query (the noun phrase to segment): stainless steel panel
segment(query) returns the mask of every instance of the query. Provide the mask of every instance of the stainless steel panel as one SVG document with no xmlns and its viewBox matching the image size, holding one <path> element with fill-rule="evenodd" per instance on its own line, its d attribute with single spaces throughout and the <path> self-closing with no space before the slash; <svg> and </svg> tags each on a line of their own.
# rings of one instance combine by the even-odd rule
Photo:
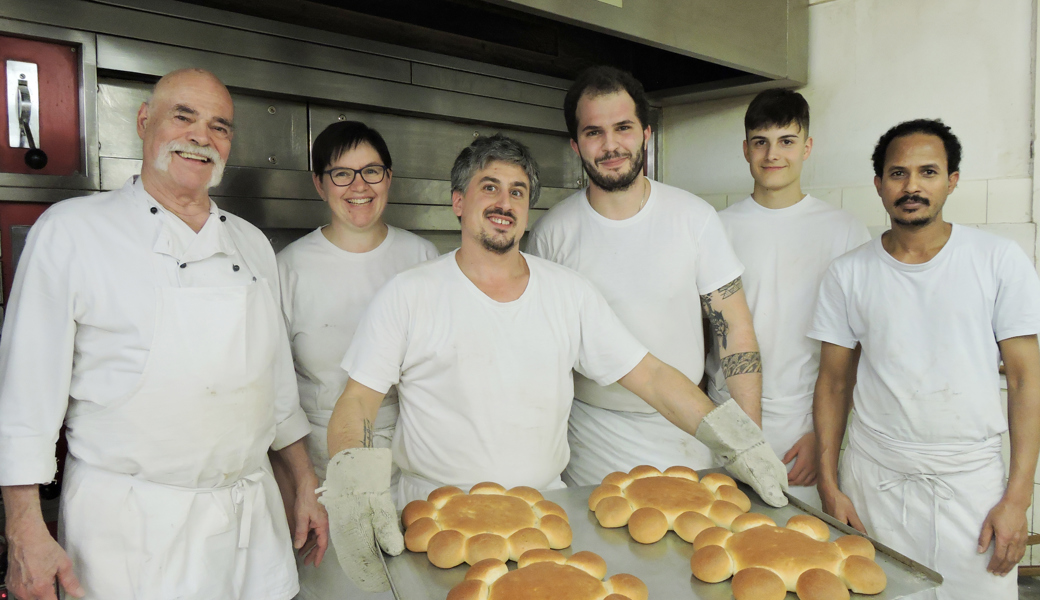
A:
<svg viewBox="0 0 1040 600">
<path fill-rule="evenodd" d="M 98 162 L 98 141 L 95 117 L 96 111 L 96 94 L 92 92 L 97 86 L 95 36 L 92 34 L 13 20 L 0 17 L 0 33 L 66 41 L 79 45 L 79 54 L 81 58 L 79 107 L 82 150 L 84 161 L 82 174 L 64 176 L 29 174 L 0 173 L 0 186 L 84 189 L 97 189 L 99 185 Z M 25 2 L 20 4 L 38 6 L 38 11 L 54 10 L 45 3 Z M 4 3 L 3 14 L 7 17 L 9 5 L 19 3 Z"/>
<path fill-rule="evenodd" d="M 103 69 L 160 76 L 175 69 L 190 66 L 205 68 L 215 73 L 228 87 L 252 90 L 260 94 L 268 93 L 369 106 L 382 110 L 428 114 L 468 121 L 499 123 L 538 130 L 562 132 L 566 130 L 561 109 L 557 109 L 387 81 L 202 51 L 179 48 L 131 39 L 98 35 L 98 65 Z"/>
<path fill-rule="evenodd" d="M 313 185 L 310 172 L 239 167 L 228 167 L 221 184 L 211 192 L 215 197 L 264 198 L 321 200 Z M 395 176 L 390 191 L 390 203 L 450 206 L 450 182 L 442 180 L 409 179 Z M 108 190 L 122 187 L 128 178 L 140 173 L 141 161 L 137 159 L 106 158 L 101 158 L 101 189 Z M 542 197 L 537 205 L 537 209 L 547 209 L 574 193 L 575 189 L 557 188 L 543 188 Z"/>
<path fill-rule="evenodd" d="M 235 132 L 228 164 L 232 166 L 245 166 L 268 169 L 286 169 L 307 170 L 309 165 L 309 149 L 306 106 L 301 103 L 233 93 Z M 140 105 L 150 97 L 151 85 L 122 80 L 102 79 L 98 87 L 98 110 L 100 153 L 101 157 L 142 158 L 141 142 L 136 129 L 136 116 Z"/>
<path fill-rule="evenodd" d="M 0 201 L 9 202 L 33 202 L 52 203 L 70 198 L 83 196 L 95 193 L 94 191 L 78 189 L 53 189 L 30 187 L 0 187 Z"/>
<path fill-rule="evenodd" d="M 789 4 L 804 5 L 807 0 L 726 0 L 624 0 L 621 8 L 601 2 L 569 0 L 489 0 L 495 3 L 525 10 L 709 61 L 772 78 L 788 77 L 794 71 L 789 64 Z M 807 20 L 807 10 L 794 16 Z"/>
<path fill-rule="evenodd" d="M 609 575 L 624 572 L 638 577 L 649 587 L 649 597 L 653 599 L 681 600 L 685 599 L 732 600 L 730 581 L 714 584 L 704 583 L 693 577 L 689 566 L 694 548 L 671 531 L 656 544 L 643 545 L 632 540 L 626 528 L 608 529 L 601 527 L 587 505 L 588 498 L 594 486 L 585 486 L 544 492 L 545 498 L 557 503 L 567 512 L 573 533 L 572 546 L 561 551 L 565 556 L 580 551 L 593 551 L 605 559 Z M 424 554 L 406 551 L 397 557 L 383 557 L 398 600 L 443 600 L 451 588 L 462 581 L 469 567 L 465 564 L 447 570 L 434 567 Z M 853 595 L 854 599 L 889 600 L 905 597 L 937 586 L 942 579 L 938 574 L 919 565 L 915 567 L 886 547 L 875 542 L 877 561 L 887 576 L 887 587 L 882 593 L 870 596 Z M 751 489 L 741 484 L 741 488 L 752 500 L 752 511 L 768 515 L 778 524 L 785 524 L 790 517 L 808 512 L 792 504 L 778 509 L 765 505 Z M 829 523 L 833 539 L 850 532 L 835 526 L 832 518 Z"/>
<path fill-rule="evenodd" d="M 312 106 L 310 112 L 311 139 L 315 137 L 331 123 L 342 120 L 354 120 L 361 121 L 379 131 L 386 141 L 394 160 L 394 175 L 408 178 L 449 180 L 451 168 L 459 152 L 471 143 L 477 135 L 490 135 L 499 131 L 512 136 L 529 146 L 539 164 L 543 185 L 550 187 L 580 188 L 582 179 L 581 162 L 571 148 L 567 136 L 534 133 L 512 130 L 505 127 L 489 127 L 414 117 L 408 117 L 341 108 Z"/>
<path fill-rule="evenodd" d="M 566 93 L 564 89 L 537 86 L 517 81 L 464 72 L 452 69 L 417 63 L 413 65 L 411 82 L 415 85 L 462 92 L 477 95 L 529 103 L 554 108 L 561 108 Z"/>
</svg>

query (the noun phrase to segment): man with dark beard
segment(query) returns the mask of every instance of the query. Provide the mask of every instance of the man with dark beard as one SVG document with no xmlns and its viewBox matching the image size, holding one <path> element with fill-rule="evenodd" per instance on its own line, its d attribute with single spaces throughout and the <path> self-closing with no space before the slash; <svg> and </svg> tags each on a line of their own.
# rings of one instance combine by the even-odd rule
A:
<svg viewBox="0 0 1040 600">
<path fill-rule="evenodd" d="M 387 586 L 384 574 L 372 549 L 373 529 L 382 548 L 395 555 L 403 549 L 395 512 L 390 500 L 390 449 L 374 448 L 371 433 L 382 398 L 391 385 L 398 385 L 400 413 L 391 451 L 401 471 L 398 500 L 402 503 L 426 497 L 439 486 L 452 485 L 465 489 L 488 480 L 508 487 L 527 486 L 543 490 L 564 487 L 559 475 L 568 462 L 567 421 L 573 394 L 572 368 L 603 385 L 617 383 L 664 415 L 692 441 L 696 437 L 728 459 L 732 474 L 750 484 L 771 504 L 785 505 L 786 471 L 750 418 L 732 403 L 717 408 L 693 382 L 652 355 L 627 330 L 592 284 L 566 267 L 519 252 L 518 243 L 540 191 L 537 167 L 525 146 L 507 137 L 478 138 L 458 156 L 452 171 L 452 208 L 461 221 L 461 249 L 398 274 L 375 295 L 341 364 L 350 378 L 334 409 L 328 428 L 329 462 L 322 503 L 328 508 L 333 542 L 343 569 L 365 590 Z"/>
<path fill-rule="evenodd" d="M 643 175 L 650 130 L 648 123 L 649 106 L 641 84 L 628 74 L 611 67 L 594 67 L 580 74 L 565 98 L 564 109 L 573 149 L 580 156 L 590 180 L 589 187 L 556 205 L 532 229 L 529 252 L 572 268 L 593 282 L 625 325 L 654 354 L 695 382 L 703 377 L 705 358 L 701 312 L 709 320 L 729 390 L 736 403 L 760 426 L 762 378 L 759 351 L 740 277 L 744 270 L 728 241 L 719 218 L 712 206 L 688 192 L 651 180 Z M 714 466 L 711 452 L 629 391 L 616 384 L 603 387 L 578 372 L 574 377 L 575 398 L 569 422 L 570 461 L 563 479 L 570 485 L 598 484 L 605 475 L 646 463 L 662 469 L 678 464 L 698 469 Z"/>
<path fill-rule="evenodd" d="M 875 186 L 892 221 L 892 230 L 835 260 L 824 277 L 809 337 L 822 341 L 821 361 L 814 399 L 814 421 L 819 447 L 818 487 L 825 511 L 942 574 L 945 584 L 935 591 L 938 598 L 1009 600 L 1017 597 L 1017 578 L 1012 574 L 1023 555 L 1040 438 L 1040 287 L 1034 267 L 1016 243 L 985 232 L 944 222 L 941 210 L 959 180 L 960 143 L 947 126 L 938 121 L 916 120 L 897 125 L 882 136 L 874 152 Z M 997 360 L 1002 357 L 1006 370 L 1008 419 L 1002 411 Z M 1006 483 L 1000 436 L 1010 432 L 1010 468 Z M 839 472 L 837 456 L 847 427 L 848 441 Z M 857 370 L 856 347 L 862 348 Z"/>
</svg>

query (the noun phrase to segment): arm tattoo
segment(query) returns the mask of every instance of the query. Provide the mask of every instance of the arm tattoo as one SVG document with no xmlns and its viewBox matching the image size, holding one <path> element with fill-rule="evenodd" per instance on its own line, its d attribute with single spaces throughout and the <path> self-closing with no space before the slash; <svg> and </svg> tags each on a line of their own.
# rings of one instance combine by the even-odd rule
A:
<svg viewBox="0 0 1040 600">
<path fill-rule="evenodd" d="M 723 350 L 727 347 L 727 337 L 729 329 L 728 323 L 721 312 L 717 310 L 712 306 L 711 299 L 711 294 L 701 295 L 702 310 L 710 325 L 714 338 Z"/>
<path fill-rule="evenodd" d="M 717 290 L 721 299 L 727 299 L 742 289 L 742 281 L 740 277 L 737 278 L 721 287 Z"/>
<path fill-rule="evenodd" d="M 762 372 L 761 358 L 759 352 L 744 352 L 742 353 L 737 353 L 721 358 L 721 364 L 724 375 L 727 378 L 734 375 L 758 373 Z"/>
<path fill-rule="evenodd" d="M 363 425 L 363 447 L 368 448 L 373 447 L 373 432 L 372 423 L 369 419 L 365 419 Z"/>
</svg>

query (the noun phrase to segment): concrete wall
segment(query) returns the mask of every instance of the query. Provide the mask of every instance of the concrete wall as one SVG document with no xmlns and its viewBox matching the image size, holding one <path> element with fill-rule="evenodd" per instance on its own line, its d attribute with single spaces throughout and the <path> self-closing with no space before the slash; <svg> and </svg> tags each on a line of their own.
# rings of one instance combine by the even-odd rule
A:
<svg viewBox="0 0 1040 600">
<path fill-rule="evenodd" d="M 1031 141 L 1033 134 L 1033 4 L 1032 0 L 819 0 L 811 2 L 809 84 L 800 90 L 811 105 L 814 151 L 803 172 L 803 189 L 857 215 L 876 235 L 887 228 L 887 217 L 873 188 L 870 155 L 879 135 L 897 122 L 918 117 L 940 118 L 950 125 L 964 145 L 960 185 L 945 209 L 946 220 L 980 226 L 1018 241 L 1031 257 L 1036 255 L 1036 229 L 1032 219 Z M 741 152 L 742 120 L 750 96 L 666 108 L 663 113 L 663 181 L 700 194 L 719 209 L 747 196 L 753 185 Z"/>
<path fill-rule="evenodd" d="M 1034 61 L 1038 53 L 1033 0 L 810 0 L 810 49 L 809 84 L 800 90 L 811 106 L 814 149 L 802 175 L 805 190 L 858 216 L 876 236 L 888 228 L 888 220 L 872 183 L 871 151 L 879 136 L 892 125 L 911 118 L 941 118 L 952 127 L 964 146 L 960 184 L 943 212 L 948 221 L 976 226 L 1016 240 L 1035 261 L 1038 252 L 1033 202 L 1035 182 L 1031 149 L 1040 83 L 1034 75 Z M 754 185 L 742 155 L 743 118 L 750 96 L 666 108 L 663 113 L 663 181 L 699 194 L 719 209 L 747 197 Z M 1040 506 L 1035 502 L 1029 513 L 1031 533 L 1040 530 Z M 1023 564 L 1040 564 L 1040 548 L 1028 549 Z M 1038 471 L 1034 497 L 1040 497 L 1040 475 Z"/>
</svg>

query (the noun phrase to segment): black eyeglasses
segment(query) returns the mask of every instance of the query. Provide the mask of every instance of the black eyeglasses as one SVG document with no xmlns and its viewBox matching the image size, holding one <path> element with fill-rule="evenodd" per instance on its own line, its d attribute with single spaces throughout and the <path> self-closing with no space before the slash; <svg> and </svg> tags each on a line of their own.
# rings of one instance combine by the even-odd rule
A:
<svg viewBox="0 0 1040 600">
<path fill-rule="evenodd" d="M 362 180 L 369 184 L 376 184 L 381 182 L 385 178 L 386 172 L 391 169 L 383 165 L 374 164 L 366 166 L 359 170 L 344 168 L 336 168 L 325 171 L 324 174 L 329 176 L 334 185 L 341 187 L 346 187 L 352 184 L 355 180 L 356 176 L 360 174 Z"/>
</svg>

